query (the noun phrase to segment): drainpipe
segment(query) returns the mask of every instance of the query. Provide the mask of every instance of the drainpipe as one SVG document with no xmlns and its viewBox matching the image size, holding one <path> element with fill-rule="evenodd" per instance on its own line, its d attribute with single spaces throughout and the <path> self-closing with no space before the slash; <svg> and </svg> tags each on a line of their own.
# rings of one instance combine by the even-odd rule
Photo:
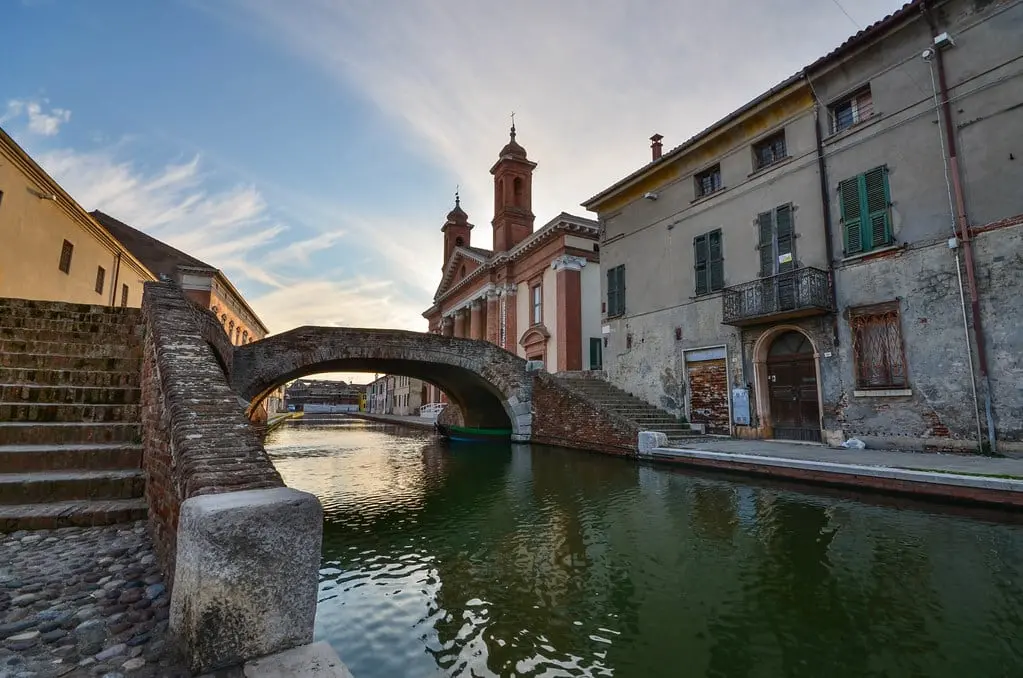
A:
<svg viewBox="0 0 1023 678">
<path fill-rule="evenodd" d="M 838 313 L 837 296 L 834 272 L 834 257 L 833 226 L 830 208 L 830 197 L 823 143 L 820 114 L 821 106 L 814 93 L 814 117 L 818 170 L 820 182 L 822 217 L 824 228 L 827 263 L 827 271 L 832 309 L 832 337 L 834 346 L 839 346 L 838 325 Z M 803 73 L 813 93 L 813 87 L 808 73 Z"/>
<path fill-rule="evenodd" d="M 987 425 L 987 440 L 990 452 L 994 454 L 997 450 L 991 396 L 991 387 L 984 338 L 979 297 L 975 274 L 972 242 L 961 182 L 955 133 L 952 120 L 946 74 L 941 49 L 936 46 L 932 48 L 934 65 L 937 71 L 943 122 L 947 144 L 948 166 L 951 176 L 955 207 L 955 217 L 963 250 L 969 291 L 974 333 L 980 376 L 984 386 L 984 406 Z M 938 34 L 938 26 L 929 7 L 926 3 L 920 7 L 930 27 L 932 36 Z"/>
<path fill-rule="evenodd" d="M 115 261 L 111 284 L 110 301 L 109 306 L 114 308 L 116 301 L 116 296 L 119 277 L 119 270 L 122 257 L 122 254 L 119 250 L 115 255 Z"/>
</svg>

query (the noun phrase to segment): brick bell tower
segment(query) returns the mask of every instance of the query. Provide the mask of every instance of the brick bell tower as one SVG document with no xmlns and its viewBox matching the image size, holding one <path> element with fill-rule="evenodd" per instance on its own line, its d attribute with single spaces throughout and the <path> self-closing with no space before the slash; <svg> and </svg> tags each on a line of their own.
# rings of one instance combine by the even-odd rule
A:
<svg viewBox="0 0 1023 678">
<path fill-rule="evenodd" d="M 455 248 L 461 246 L 470 246 L 471 240 L 471 231 L 474 226 L 468 222 L 468 217 L 465 211 L 461 208 L 459 194 L 456 190 L 454 208 L 448 213 L 446 221 L 441 230 L 444 234 L 444 259 L 442 263 L 442 269 L 446 266 L 452 255 Z"/>
<path fill-rule="evenodd" d="M 513 121 L 510 131 L 510 142 L 501 150 L 499 158 L 490 171 L 494 177 L 495 191 L 494 217 L 492 222 L 493 232 L 493 252 L 507 251 L 529 236 L 533 231 L 535 217 L 531 210 L 531 192 L 532 174 L 537 164 L 527 159 L 526 150 L 516 142 L 516 129 Z"/>
</svg>

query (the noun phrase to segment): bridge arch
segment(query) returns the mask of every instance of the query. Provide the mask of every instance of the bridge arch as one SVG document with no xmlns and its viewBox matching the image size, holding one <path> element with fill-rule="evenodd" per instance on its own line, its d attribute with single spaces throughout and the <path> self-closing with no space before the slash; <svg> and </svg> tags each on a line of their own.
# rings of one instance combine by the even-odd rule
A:
<svg viewBox="0 0 1023 678">
<path fill-rule="evenodd" d="M 486 341 L 447 337 L 441 335 L 394 330 L 319 327 L 305 326 L 234 348 L 230 380 L 232 388 L 248 402 L 258 402 L 275 389 L 291 380 L 322 372 L 375 372 L 414 377 L 439 387 L 461 410 L 467 427 L 511 428 L 515 440 L 529 440 L 531 432 L 531 383 L 524 360 Z"/>
</svg>

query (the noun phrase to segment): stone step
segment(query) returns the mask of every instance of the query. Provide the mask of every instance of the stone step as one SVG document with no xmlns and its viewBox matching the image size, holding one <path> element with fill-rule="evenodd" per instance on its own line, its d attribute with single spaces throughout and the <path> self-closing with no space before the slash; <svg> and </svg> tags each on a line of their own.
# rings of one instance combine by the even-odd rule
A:
<svg viewBox="0 0 1023 678">
<path fill-rule="evenodd" d="M 74 342 L 60 341 L 40 341 L 20 339 L 10 339 L 0 340 L 0 353 L 17 353 L 37 355 L 57 355 L 87 357 L 136 357 L 141 358 L 143 348 L 129 336 L 125 336 L 118 341 L 111 341 L 106 338 L 96 337 L 85 337 L 83 341 Z"/>
<path fill-rule="evenodd" d="M 104 404 L 0 402 L 0 422 L 37 422 L 41 423 L 62 422 L 134 422 L 140 420 L 140 405 Z"/>
<path fill-rule="evenodd" d="M 79 470 L 0 474 L 0 503 L 12 505 L 80 500 L 115 499 L 130 499 L 143 496 L 145 478 L 141 469 L 126 470 Z"/>
<path fill-rule="evenodd" d="M 142 520 L 147 517 L 148 509 L 145 499 L 141 498 L 114 500 L 77 500 L 58 502 L 12 505 L 0 505 L 0 532 L 12 532 L 20 530 L 30 530 L 53 529 L 72 526 L 85 527 L 107 525 Z"/>
<path fill-rule="evenodd" d="M 29 369 L 103 371 L 112 372 L 139 372 L 141 361 L 139 357 L 86 357 L 70 355 L 40 355 L 21 353 L 0 353 L 0 367 L 9 367 Z"/>
<path fill-rule="evenodd" d="M 71 318 L 108 318 L 118 321 L 127 318 L 136 318 L 140 316 L 140 309 L 116 307 L 101 305 L 79 304 L 64 302 L 42 301 L 31 300 L 0 298 L 0 316 L 7 318 L 46 318 L 64 317 Z"/>
<path fill-rule="evenodd" d="M 109 387 L 42 386 L 23 384 L 0 384 L 0 401 L 11 403 L 16 402 L 31 403 L 69 403 L 92 404 L 139 404 L 141 391 L 137 388 Z"/>
<path fill-rule="evenodd" d="M 102 324 L 84 323 L 82 324 L 70 324 L 67 328 L 59 329 L 48 329 L 0 326 L 0 340 L 48 341 L 53 342 L 86 343 L 94 341 L 115 342 L 126 344 L 140 344 L 140 326 L 124 324 Z"/>
<path fill-rule="evenodd" d="M 76 387 L 119 388 L 138 388 L 142 374 L 140 368 L 133 371 L 124 372 L 118 371 L 18 368 L 0 366 L 0 383 L 18 385 Z"/>
<path fill-rule="evenodd" d="M 138 444 L 141 439 L 141 426 L 137 423 L 55 423 L 15 422 L 0 422 L 0 445 L 42 445 L 124 443 Z"/>
<path fill-rule="evenodd" d="M 55 332 L 60 333 L 69 332 L 79 334 L 89 333 L 96 334 L 121 334 L 130 335 L 139 331 L 141 324 L 140 320 L 133 318 L 118 318 L 116 322 L 105 319 L 92 319 L 83 321 L 78 319 L 50 318 L 8 317 L 0 313 L 0 336 L 16 336 L 22 331 Z"/>
<path fill-rule="evenodd" d="M 116 469 L 137 469 L 141 467 L 142 453 L 142 446 L 117 443 L 112 444 L 58 445 L 8 445 L 0 446 L 0 473 L 22 473 L 79 469 L 93 470 Z"/>
</svg>

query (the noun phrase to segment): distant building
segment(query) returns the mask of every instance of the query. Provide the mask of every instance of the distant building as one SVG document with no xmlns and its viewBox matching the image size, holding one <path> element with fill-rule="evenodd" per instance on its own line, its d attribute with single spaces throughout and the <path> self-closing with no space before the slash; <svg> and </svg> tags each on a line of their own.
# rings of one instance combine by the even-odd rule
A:
<svg viewBox="0 0 1023 678">
<path fill-rule="evenodd" d="M 173 247 L 96 209 L 91 215 L 121 242 L 161 280 L 173 281 L 181 287 L 186 296 L 218 316 L 233 344 L 241 346 L 263 338 L 268 335 L 268 330 L 240 293 L 221 270 Z"/>
<path fill-rule="evenodd" d="M 20 298 L 113 306 L 140 307 L 144 282 L 156 280 L 156 275 L 58 185 L 7 133 L 0 129 L 0 239 L 0 297 Z"/>
<path fill-rule="evenodd" d="M 431 307 L 422 314 L 429 321 L 429 331 L 450 336 L 486 340 L 527 359 L 541 361 L 550 372 L 600 369 L 602 362 L 600 315 L 599 230 L 597 222 L 563 212 L 535 232 L 531 200 L 533 172 L 537 164 L 527 158 L 526 150 L 518 143 L 513 125 L 509 142 L 490 171 L 494 178 L 493 250 L 471 245 L 472 225 L 458 198 L 444 225 L 443 274 Z M 440 391 L 430 386 L 427 401 L 439 402 Z"/>
<path fill-rule="evenodd" d="M 313 413 L 359 412 L 361 402 L 367 387 L 356 384 L 349 384 L 343 381 L 298 379 L 285 388 L 284 398 L 287 411 L 301 411 Z"/>
</svg>

